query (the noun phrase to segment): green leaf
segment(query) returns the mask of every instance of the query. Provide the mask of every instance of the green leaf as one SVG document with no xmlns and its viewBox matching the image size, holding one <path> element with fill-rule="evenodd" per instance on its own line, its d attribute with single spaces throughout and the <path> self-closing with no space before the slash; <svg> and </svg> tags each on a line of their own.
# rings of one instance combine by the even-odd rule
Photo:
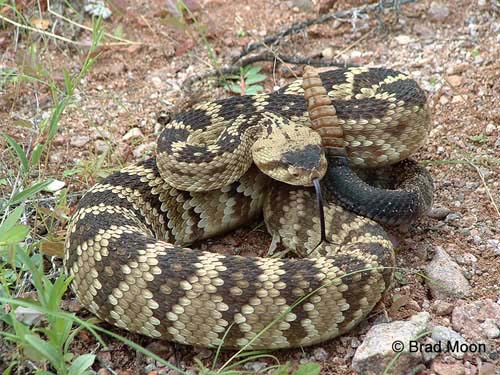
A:
<svg viewBox="0 0 500 375">
<path fill-rule="evenodd" d="M 264 81 L 266 78 L 266 76 L 262 74 L 256 74 L 245 78 L 245 81 L 247 85 L 249 85 L 260 82 Z"/>
<path fill-rule="evenodd" d="M 407 285 L 408 283 L 408 281 L 403 273 L 399 271 L 396 271 L 394 274 L 395 279 L 397 280 L 399 284 L 403 285 Z"/>
<path fill-rule="evenodd" d="M 71 365 L 68 372 L 69 375 L 82 375 L 86 373 L 90 366 L 94 363 L 96 356 L 93 354 L 85 354 L 76 358 Z"/>
<path fill-rule="evenodd" d="M 13 361 L 9 366 L 9 367 L 4 370 L 2 374 L 3 375 L 9 375 L 13 372 L 12 371 L 14 368 L 18 363 L 15 361 Z"/>
<path fill-rule="evenodd" d="M 69 97 L 70 96 L 73 94 L 73 85 L 71 77 L 69 73 L 65 68 L 63 71 L 66 93 Z"/>
<path fill-rule="evenodd" d="M 292 375 L 316 375 L 320 374 L 321 368 L 319 364 L 315 363 L 308 363 L 300 366 Z"/>
<path fill-rule="evenodd" d="M 24 174 L 29 172 L 29 165 L 27 157 L 24 151 L 18 143 L 12 138 L 6 134 L 0 131 L 0 135 L 2 135 L 13 149 L 21 162 L 22 166 L 22 170 Z"/>
<path fill-rule="evenodd" d="M 25 239 L 30 230 L 30 228 L 26 226 L 22 225 L 16 225 L 0 235 L 0 247 L 6 246 L 10 244 L 13 244 L 21 242 Z"/>
<path fill-rule="evenodd" d="M 24 210 L 24 206 L 17 206 L 3 222 L 0 226 L 0 235 L 2 235 L 3 231 L 9 230 L 11 228 L 18 222 Z"/>
<path fill-rule="evenodd" d="M 290 373 L 291 368 L 291 364 L 289 361 L 284 364 L 278 367 L 277 370 L 276 375 L 289 375 Z"/>
<path fill-rule="evenodd" d="M 80 169 L 68 169 L 70 170 L 65 170 L 63 171 L 63 175 L 64 177 L 68 177 L 76 174 L 80 172 Z"/>
<path fill-rule="evenodd" d="M 18 222 L 24 210 L 24 206 L 17 206 L 10 214 L 0 226 L 0 247 L 20 242 L 24 240 L 29 232 L 30 228 L 24 225 L 18 224 Z"/>
<path fill-rule="evenodd" d="M 11 204 L 9 205 L 14 205 L 20 203 L 24 201 L 30 197 L 38 193 L 48 186 L 52 181 L 50 178 L 49 180 L 38 182 L 33 184 L 29 187 L 22 191 L 16 194 L 9 203 Z"/>
<path fill-rule="evenodd" d="M 32 348 L 43 356 L 47 360 L 57 369 L 61 368 L 61 365 L 64 365 L 64 359 L 62 354 L 51 345 L 47 342 L 43 340 L 38 336 L 29 334 L 24 337 L 24 339 Z"/>
<path fill-rule="evenodd" d="M 226 90 L 228 90 L 235 93 L 240 93 L 242 92 L 241 87 L 239 84 L 230 83 L 225 86 Z"/>
<path fill-rule="evenodd" d="M 245 93 L 247 95 L 255 95 L 260 92 L 263 91 L 263 87 L 259 85 L 253 85 L 246 88 Z"/>
<path fill-rule="evenodd" d="M 42 154 L 44 149 L 44 144 L 37 144 L 34 148 L 31 155 L 31 165 L 38 165 Z"/>
<path fill-rule="evenodd" d="M 259 66 L 251 66 L 253 67 L 249 67 L 244 74 L 244 77 L 250 77 L 257 74 L 261 69 L 261 67 Z"/>
</svg>

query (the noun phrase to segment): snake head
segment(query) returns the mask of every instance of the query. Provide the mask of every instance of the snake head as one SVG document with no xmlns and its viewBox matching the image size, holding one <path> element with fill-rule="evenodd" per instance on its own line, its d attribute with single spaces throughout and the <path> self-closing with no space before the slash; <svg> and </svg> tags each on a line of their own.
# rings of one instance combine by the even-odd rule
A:
<svg viewBox="0 0 500 375">
<path fill-rule="evenodd" d="M 308 127 L 299 125 L 287 120 L 286 122 L 278 124 L 273 123 L 273 126 L 267 126 L 252 147 L 252 153 L 253 161 L 262 172 L 274 179 L 291 185 L 302 186 L 312 186 L 315 178 L 320 179 L 325 175 L 327 167 L 327 163 L 322 145 L 321 137 L 314 131 Z"/>
</svg>

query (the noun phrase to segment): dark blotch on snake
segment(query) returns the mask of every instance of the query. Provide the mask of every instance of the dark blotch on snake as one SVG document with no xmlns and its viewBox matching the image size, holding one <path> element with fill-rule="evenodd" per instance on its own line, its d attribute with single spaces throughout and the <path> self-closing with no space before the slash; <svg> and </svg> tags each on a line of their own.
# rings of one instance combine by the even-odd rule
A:
<svg viewBox="0 0 500 375">
<path fill-rule="evenodd" d="M 321 147 L 318 145 L 306 145 L 303 149 L 299 150 L 295 150 L 289 151 L 284 153 L 282 157 L 282 161 L 296 167 L 302 168 L 307 170 L 319 167 L 321 160 Z"/>
</svg>

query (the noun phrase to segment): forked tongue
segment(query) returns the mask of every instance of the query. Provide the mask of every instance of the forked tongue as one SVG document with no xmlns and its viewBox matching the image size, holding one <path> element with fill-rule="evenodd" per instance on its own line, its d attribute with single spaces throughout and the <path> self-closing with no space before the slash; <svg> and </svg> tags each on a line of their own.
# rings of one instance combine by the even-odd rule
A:
<svg viewBox="0 0 500 375">
<path fill-rule="evenodd" d="M 316 199 L 319 211 L 320 225 L 320 229 L 321 241 L 318 245 L 318 246 L 322 244 L 323 242 L 327 242 L 326 235 L 326 229 L 324 211 L 323 199 L 322 198 L 320 182 L 318 178 L 316 178 L 312 179 L 316 194 Z"/>
</svg>

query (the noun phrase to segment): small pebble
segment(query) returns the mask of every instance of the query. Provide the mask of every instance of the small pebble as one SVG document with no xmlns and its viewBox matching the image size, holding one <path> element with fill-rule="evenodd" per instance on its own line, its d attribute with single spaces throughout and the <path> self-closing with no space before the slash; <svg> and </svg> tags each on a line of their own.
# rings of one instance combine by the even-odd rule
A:
<svg viewBox="0 0 500 375">
<path fill-rule="evenodd" d="M 482 242 L 482 240 L 480 236 L 478 235 L 474 235 L 473 238 L 473 243 L 477 246 L 479 246 Z"/>
<path fill-rule="evenodd" d="M 454 305 L 445 301 L 441 300 L 436 300 L 433 304 L 433 309 L 437 315 L 443 316 L 451 314 L 453 310 Z"/>
<path fill-rule="evenodd" d="M 493 135 L 496 129 L 496 127 L 493 123 L 489 123 L 486 127 L 485 130 L 485 134 L 489 136 Z"/>
<path fill-rule="evenodd" d="M 487 338 L 491 339 L 495 339 L 500 337 L 500 328 L 498 324 L 500 324 L 500 320 L 497 325 L 497 323 L 494 319 L 488 318 L 481 324 L 481 328 Z"/>
<path fill-rule="evenodd" d="M 429 211 L 427 215 L 432 218 L 435 219 L 440 220 L 444 219 L 450 214 L 450 210 L 448 208 L 444 207 L 436 207 L 438 208 L 433 208 Z"/>
<path fill-rule="evenodd" d="M 243 365 L 243 367 L 247 370 L 249 370 L 255 373 L 259 373 L 262 369 L 266 368 L 268 365 L 266 362 L 255 361 L 253 362 L 248 362 Z"/>
<path fill-rule="evenodd" d="M 460 86 L 462 82 L 462 77 L 458 75 L 452 75 L 447 77 L 447 80 L 451 86 L 456 87 Z"/>
<path fill-rule="evenodd" d="M 319 348 L 315 348 L 313 352 L 313 356 L 316 361 L 323 362 L 327 360 L 329 356 L 328 352 L 323 348 L 321 347 L 317 347 Z"/>
<path fill-rule="evenodd" d="M 94 144 L 94 149 L 97 154 L 102 154 L 108 151 L 109 149 L 109 144 L 106 142 L 102 140 L 96 140 Z"/>
<path fill-rule="evenodd" d="M 70 139 L 70 145 L 73 146 L 78 147 L 82 147 L 87 144 L 90 140 L 90 137 L 88 136 L 75 136 Z"/>
<path fill-rule="evenodd" d="M 462 217 L 462 215 L 458 213 L 451 213 L 447 215 L 445 219 L 445 222 L 455 221 L 461 219 Z"/>
<path fill-rule="evenodd" d="M 126 141 L 130 139 L 137 138 L 143 138 L 144 136 L 142 132 L 139 128 L 131 128 L 122 138 L 122 140 Z"/>
<path fill-rule="evenodd" d="M 400 45 L 404 45 L 409 44 L 412 40 L 410 36 L 406 35 L 399 35 L 395 37 L 396 42 Z"/>
<path fill-rule="evenodd" d="M 141 144 L 134 149 L 132 153 L 135 158 L 139 158 L 143 156 L 155 148 L 156 144 L 156 142 L 152 142 L 150 143 L 145 143 Z"/>
<path fill-rule="evenodd" d="M 500 240 L 492 239 L 488 239 L 487 242 L 489 248 L 493 249 L 493 250 L 496 255 L 500 255 Z"/>
<path fill-rule="evenodd" d="M 432 2 L 430 6 L 429 13 L 430 17 L 435 21 L 442 21 L 448 17 L 450 12 L 448 6 L 447 6 L 443 3 L 436 2 Z"/>
</svg>

